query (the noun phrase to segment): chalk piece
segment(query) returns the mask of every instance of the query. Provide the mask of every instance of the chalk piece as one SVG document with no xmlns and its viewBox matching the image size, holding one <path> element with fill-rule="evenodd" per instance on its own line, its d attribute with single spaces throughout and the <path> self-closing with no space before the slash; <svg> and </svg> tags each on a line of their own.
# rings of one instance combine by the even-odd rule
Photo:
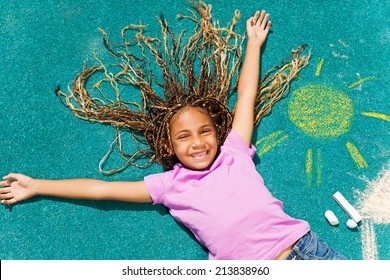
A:
<svg viewBox="0 0 390 280">
<path fill-rule="evenodd" d="M 357 227 L 357 223 L 353 220 L 352 219 L 348 219 L 346 223 L 346 225 L 348 228 L 353 229 Z"/>
<path fill-rule="evenodd" d="M 336 201 L 344 210 L 355 222 L 355 223 L 359 223 L 362 219 L 360 215 L 357 211 L 345 198 L 341 193 L 337 191 L 337 192 L 333 194 L 333 197 Z"/>
<path fill-rule="evenodd" d="M 334 211 L 328 210 L 326 211 L 325 212 L 325 216 L 329 223 L 333 226 L 338 225 L 339 223 L 338 219 L 333 212 Z"/>
</svg>

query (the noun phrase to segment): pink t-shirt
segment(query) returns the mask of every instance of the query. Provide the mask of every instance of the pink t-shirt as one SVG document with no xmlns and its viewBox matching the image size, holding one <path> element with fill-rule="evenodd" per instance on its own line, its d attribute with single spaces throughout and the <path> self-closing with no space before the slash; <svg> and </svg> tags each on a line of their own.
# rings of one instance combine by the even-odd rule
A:
<svg viewBox="0 0 390 280">
<path fill-rule="evenodd" d="M 172 170 L 163 173 L 146 176 L 145 182 L 154 204 L 162 204 L 168 207 L 172 216 L 191 230 L 197 240 L 209 250 L 209 259 L 273 259 L 309 231 L 309 224 L 305 221 L 292 218 L 284 212 L 282 202 L 274 198 L 266 187 L 252 160 L 256 150 L 253 145 L 249 148 L 238 134 L 231 130 L 218 156 L 208 170 L 196 171 L 185 168 L 180 164 L 176 164 Z"/>
</svg>

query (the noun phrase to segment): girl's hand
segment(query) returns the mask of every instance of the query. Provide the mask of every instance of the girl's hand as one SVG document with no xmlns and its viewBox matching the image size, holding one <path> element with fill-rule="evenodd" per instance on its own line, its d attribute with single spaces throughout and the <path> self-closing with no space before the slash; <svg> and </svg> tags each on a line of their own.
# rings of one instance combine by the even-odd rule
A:
<svg viewBox="0 0 390 280">
<path fill-rule="evenodd" d="M 247 20 L 246 27 L 247 32 L 248 36 L 248 42 L 254 43 L 260 45 L 258 46 L 262 46 L 267 37 L 268 34 L 271 26 L 271 22 L 269 20 L 268 22 L 269 16 L 270 15 L 263 10 L 262 12 L 258 11 L 254 14 L 254 16 Z"/>
<path fill-rule="evenodd" d="M 4 181 L 0 181 L 0 194 L 1 204 L 13 204 L 27 199 L 36 195 L 36 192 L 34 184 L 34 179 L 24 175 L 20 174 L 15 174 L 11 173 L 3 177 Z"/>
</svg>

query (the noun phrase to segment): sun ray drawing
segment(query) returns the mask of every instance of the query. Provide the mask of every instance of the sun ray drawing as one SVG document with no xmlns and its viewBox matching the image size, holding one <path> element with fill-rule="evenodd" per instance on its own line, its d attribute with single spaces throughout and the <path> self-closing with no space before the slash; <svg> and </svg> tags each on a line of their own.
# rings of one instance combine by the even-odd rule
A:
<svg viewBox="0 0 390 280">
<path fill-rule="evenodd" d="M 269 135 L 262 138 L 256 142 L 255 146 L 257 146 L 259 151 L 258 150 L 258 154 L 260 157 L 268 152 L 284 141 L 288 138 L 288 136 L 283 130 L 279 130 L 279 131 L 273 133 Z"/>
<path fill-rule="evenodd" d="M 353 88 L 365 82 L 370 81 L 375 79 L 375 77 L 373 76 L 369 76 L 365 78 L 361 78 L 357 81 L 353 83 L 348 86 L 349 89 Z"/>
<path fill-rule="evenodd" d="M 368 167 L 368 165 L 366 161 L 356 146 L 349 141 L 346 144 L 346 146 L 353 160 L 356 164 L 359 169 Z"/>
<path fill-rule="evenodd" d="M 345 148 L 345 154 L 349 156 L 351 160 L 358 170 L 363 170 L 369 167 L 369 162 L 365 159 L 364 155 L 350 137 L 348 140 L 341 136 L 349 133 L 357 115 L 361 115 L 367 117 L 390 122 L 390 116 L 379 112 L 362 112 L 358 113 L 354 107 L 353 100 L 345 91 L 360 86 L 369 81 L 375 80 L 375 76 L 367 76 L 361 79 L 359 74 L 359 79 L 349 84 L 345 90 L 335 86 L 318 82 L 304 85 L 294 90 L 289 97 L 288 106 L 288 118 L 300 131 L 307 136 L 314 138 L 324 145 L 314 148 L 308 146 L 306 155 L 305 166 L 308 188 L 312 189 L 314 185 L 317 189 L 321 186 L 323 162 L 322 157 L 322 149 L 327 146 L 327 141 L 346 141 L 342 144 Z M 260 157 L 269 152 L 288 138 L 290 133 L 282 130 L 278 130 L 262 138 L 255 143 Z M 327 65 L 324 57 L 318 57 L 314 75 L 316 79 L 321 76 L 321 72 Z"/>
<path fill-rule="evenodd" d="M 307 151 L 306 162 L 306 172 L 308 179 L 308 186 L 309 190 L 312 186 L 315 178 L 315 184 L 317 188 L 319 188 L 321 183 L 321 168 L 322 164 L 321 159 L 321 150 L 319 149 L 318 148 L 315 155 L 313 155 L 313 151 L 310 147 Z M 315 166 L 314 164 L 315 161 Z"/>
<path fill-rule="evenodd" d="M 319 60 L 316 68 L 315 75 L 316 77 L 320 76 L 320 74 L 323 64 L 325 60 L 324 58 L 319 58 Z"/>
<path fill-rule="evenodd" d="M 390 115 L 382 114 L 383 113 L 369 112 L 362 112 L 361 114 L 365 116 L 374 118 L 390 122 Z"/>
<path fill-rule="evenodd" d="M 306 172 L 308 179 L 308 187 L 311 188 L 311 184 L 313 176 L 312 174 L 313 164 L 313 152 L 311 148 L 309 148 L 307 152 L 306 163 Z"/>
</svg>

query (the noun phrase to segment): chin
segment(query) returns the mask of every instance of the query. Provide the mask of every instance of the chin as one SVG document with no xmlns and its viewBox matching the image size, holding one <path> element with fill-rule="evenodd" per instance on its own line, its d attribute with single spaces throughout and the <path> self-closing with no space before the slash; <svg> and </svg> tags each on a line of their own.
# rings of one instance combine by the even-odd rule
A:
<svg viewBox="0 0 390 280">
<path fill-rule="evenodd" d="M 189 168 L 193 170 L 197 170 L 200 171 L 208 169 L 212 164 L 214 161 L 215 160 L 209 161 L 211 160 L 206 160 L 208 161 L 196 162 L 191 161 L 186 164 L 185 165 Z"/>
<path fill-rule="evenodd" d="M 191 169 L 200 171 L 208 169 L 210 167 L 211 163 L 207 164 L 205 164 L 193 166 Z"/>
</svg>

